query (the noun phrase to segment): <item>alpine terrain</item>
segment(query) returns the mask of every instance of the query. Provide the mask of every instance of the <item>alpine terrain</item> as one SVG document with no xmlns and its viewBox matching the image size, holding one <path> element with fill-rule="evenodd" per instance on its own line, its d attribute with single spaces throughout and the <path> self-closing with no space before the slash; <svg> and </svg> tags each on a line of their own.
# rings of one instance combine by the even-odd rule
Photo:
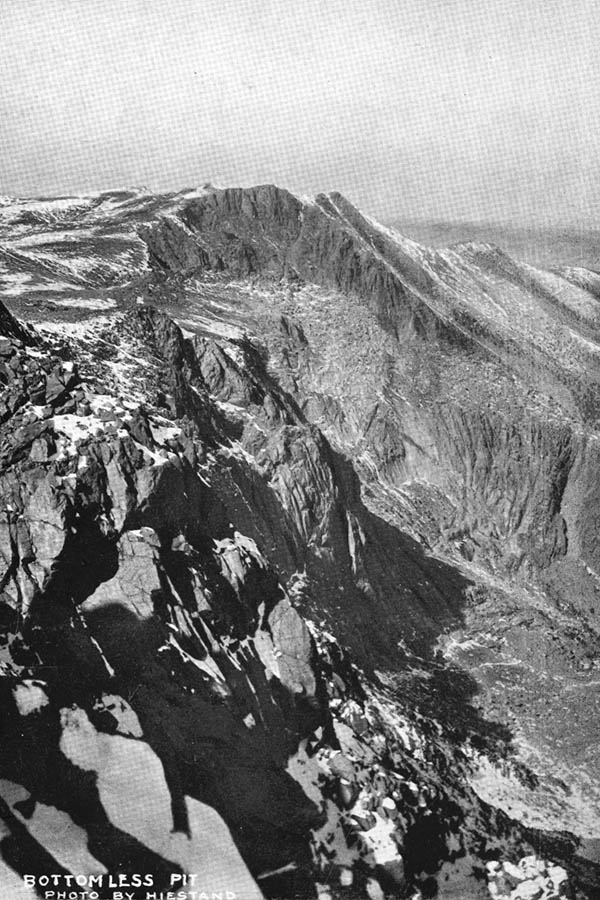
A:
<svg viewBox="0 0 600 900">
<path fill-rule="evenodd" d="M 362 214 L 337 193 L 303 200 L 278 187 L 207 188 L 157 195 L 141 188 L 75 198 L 0 201 L 0 579 L 0 896 L 11 899 L 67 895 L 189 898 L 372 900 L 403 898 L 549 900 L 600 896 L 600 274 L 580 268 L 535 269 L 485 242 L 429 250 Z"/>
</svg>

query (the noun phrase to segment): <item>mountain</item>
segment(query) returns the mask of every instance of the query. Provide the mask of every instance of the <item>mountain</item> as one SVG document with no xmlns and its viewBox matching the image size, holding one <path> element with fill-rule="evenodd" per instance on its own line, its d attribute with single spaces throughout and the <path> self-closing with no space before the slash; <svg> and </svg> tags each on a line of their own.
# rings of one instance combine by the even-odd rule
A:
<svg viewBox="0 0 600 900">
<path fill-rule="evenodd" d="M 58 891 L 75 875 L 97 876 L 108 898 L 119 875 L 134 898 L 148 896 L 136 877 L 145 872 L 155 890 L 232 892 L 244 898 L 541 897 L 600 897 L 600 754 L 597 737 L 600 677 L 600 443 L 600 274 L 580 268 L 536 269 L 483 242 L 429 250 L 362 214 L 337 193 L 305 200 L 270 185 L 246 189 L 197 188 L 158 196 L 142 189 L 49 200 L 2 199 L 0 206 L 0 335 L 1 623 L 0 882 L 12 897 L 44 896 L 44 875 L 59 873 Z"/>
<path fill-rule="evenodd" d="M 598 229 L 592 224 L 577 223 L 522 225 L 511 223 L 500 223 L 457 221 L 442 221 L 407 218 L 388 222 L 397 230 L 430 247 L 444 248 L 452 244 L 474 240 L 497 244 L 512 256 L 541 268 L 554 268 L 558 266 L 584 267 L 595 270 L 600 266 L 599 235 Z"/>
</svg>

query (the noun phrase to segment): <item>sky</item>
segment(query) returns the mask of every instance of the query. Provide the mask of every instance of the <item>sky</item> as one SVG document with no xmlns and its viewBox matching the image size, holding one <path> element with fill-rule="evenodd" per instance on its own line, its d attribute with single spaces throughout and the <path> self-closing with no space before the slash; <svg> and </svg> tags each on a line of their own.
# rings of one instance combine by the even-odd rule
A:
<svg viewBox="0 0 600 900">
<path fill-rule="evenodd" d="M 125 186 L 168 190 L 204 184 L 240 185 L 273 182 L 303 195 L 337 189 L 366 211 L 385 219 L 404 217 L 539 224 L 595 223 L 600 210 L 600 72 L 596 49 L 600 44 L 600 15 L 596 0 L 0 0 L 0 194 L 27 196 L 72 194 Z"/>
</svg>

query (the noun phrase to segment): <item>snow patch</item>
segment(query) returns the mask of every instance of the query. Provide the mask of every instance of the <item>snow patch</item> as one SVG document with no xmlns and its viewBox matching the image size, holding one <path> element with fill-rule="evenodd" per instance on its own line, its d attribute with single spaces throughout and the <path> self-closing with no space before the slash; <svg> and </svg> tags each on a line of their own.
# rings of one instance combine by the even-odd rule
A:
<svg viewBox="0 0 600 900">
<path fill-rule="evenodd" d="M 78 826 L 65 811 L 37 801 L 32 815 L 25 817 L 20 813 L 16 804 L 30 799 L 30 794 L 24 787 L 4 779 L 0 779 L 0 794 L 9 805 L 12 812 L 26 828 L 35 840 L 51 854 L 58 863 L 69 871 L 79 874 L 94 875 L 107 873 L 105 866 L 90 854 L 88 848 L 88 834 L 84 829 Z M 1 880 L 2 888 L 7 887 Z"/>
<path fill-rule="evenodd" d="M 76 298 L 54 299 L 51 301 L 60 307 L 95 310 L 105 310 L 117 307 L 117 301 L 111 298 Z"/>
<path fill-rule="evenodd" d="M 137 715 L 128 703 L 121 697 L 117 695 L 103 694 L 101 700 L 97 701 L 94 707 L 97 710 L 105 710 L 110 713 L 117 722 L 119 733 L 128 736 L 140 738 L 143 736 L 143 731 Z"/>
<path fill-rule="evenodd" d="M 26 716 L 36 713 L 49 704 L 49 699 L 44 689 L 45 683 L 29 680 L 25 680 L 13 687 L 13 696 L 19 712 L 21 716 Z"/>
<path fill-rule="evenodd" d="M 213 808 L 189 797 L 185 797 L 190 827 L 190 837 L 183 833 L 173 831 L 172 801 L 161 761 L 147 743 L 138 740 L 97 732 L 84 710 L 76 707 L 61 709 L 62 736 L 60 742 L 60 750 L 77 766 L 96 773 L 99 798 L 113 826 L 131 835 L 155 853 L 183 868 L 184 872 L 201 873 L 202 883 L 197 889 L 207 891 L 233 891 L 245 900 L 261 900 L 262 895 L 244 863 L 222 818 Z"/>
</svg>

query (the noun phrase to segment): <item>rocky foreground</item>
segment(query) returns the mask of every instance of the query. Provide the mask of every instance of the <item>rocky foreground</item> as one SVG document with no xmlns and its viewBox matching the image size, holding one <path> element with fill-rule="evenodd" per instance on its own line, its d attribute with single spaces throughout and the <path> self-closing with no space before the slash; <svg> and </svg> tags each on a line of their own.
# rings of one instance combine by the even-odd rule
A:
<svg viewBox="0 0 600 900">
<path fill-rule="evenodd" d="M 119 875 L 133 898 L 148 896 L 135 876 L 145 872 L 155 891 L 231 891 L 244 898 L 544 898 L 600 896 L 600 758 L 597 729 L 600 677 L 598 500 L 599 488 L 600 275 L 580 269 L 538 271 L 483 243 L 430 251 L 364 217 L 337 194 L 308 201 L 270 186 L 161 195 L 125 191 L 59 202 L 3 200 L 0 209 L 0 381 L 1 600 L 0 885 L 6 898 L 45 896 L 44 875 L 97 877 L 108 898 Z"/>
</svg>

